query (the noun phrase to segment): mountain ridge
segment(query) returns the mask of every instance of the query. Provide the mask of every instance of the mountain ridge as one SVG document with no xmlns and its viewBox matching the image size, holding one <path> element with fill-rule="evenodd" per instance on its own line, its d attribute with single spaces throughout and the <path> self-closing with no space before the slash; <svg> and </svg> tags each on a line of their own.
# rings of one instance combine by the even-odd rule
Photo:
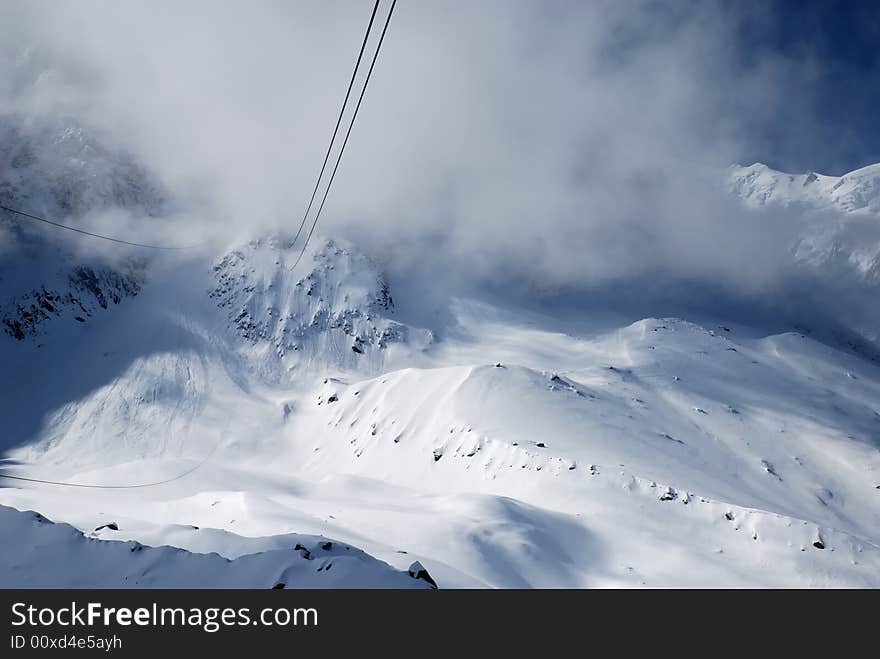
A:
<svg viewBox="0 0 880 659">
<path fill-rule="evenodd" d="M 396 586 L 413 586 L 404 571 L 418 561 L 442 587 L 751 586 L 879 586 L 880 569 L 880 444 L 880 366 L 792 327 L 771 331 L 722 318 L 650 315 L 608 324 L 580 306 L 577 333 L 553 316 L 486 301 L 477 290 L 442 302 L 445 331 L 406 324 L 400 318 L 436 318 L 414 307 L 439 304 L 415 294 L 399 295 L 382 265 L 349 242 L 316 237 L 302 258 L 289 237 L 277 234 L 177 257 L 150 255 L 128 281 L 115 279 L 135 266 L 128 252 L 113 261 L 69 250 L 40 234 L 27 233 L 26 244 L 53 246 L 33 264 L 19 254 L 0 273 L 10 334 L 0 336 L 0 359 L 7 367 L 0 417 L 5 419 L 3 473 L 78 485 L 77 489 L 20 480 L 0 491 L 0 515 L 17 536 L 0 551 L 7 567 L 26 565 L 31 585 L 85 585 L 55 571 L 38 580 L 41 561 L 54 561 L 77 531 L 52 529 L 65 537 L 36 556 L 27 514 L 8 510 L 37 510 L 96 538 L 75 543 L 124 557 L 139 542 L 158 585 L 175 584 L 177 561 L 209 561 L 233 583 L 267 586 L 306 561 L 289 541 L 309 535 L 364 550 L 365 571 L 340 572 L 333 585 L 356 585 L 382 561 Z M 860 268 L 860 285 L 872 286 L 870 245 L 858 241 L 875 220 L 871 171 L 837 178 L 788 175 L 755 166 L 731 171 L 733 193 L 766 212 L 789 205 L 801 239 L 792 246 L 796 264 L 820 271 L 834 263 Z M 94 579 L 115 585 L 130 572 L 122 569 Z M 310 564 L 305 586 L 327 578 Z M 101 201 L 125 209 L 127 194 Z"/>
</svg>

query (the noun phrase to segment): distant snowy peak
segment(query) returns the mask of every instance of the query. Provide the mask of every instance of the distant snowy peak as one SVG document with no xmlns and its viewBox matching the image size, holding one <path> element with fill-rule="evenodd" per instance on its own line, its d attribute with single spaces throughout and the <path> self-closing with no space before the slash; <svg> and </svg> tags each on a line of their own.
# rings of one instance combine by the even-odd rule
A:
<svg viewBox="0 0 880 659">
<path fill-rule="evenodd" d="M 0 204 L 74 226 L 83 226 L 80 219 L 91 213 L 120 210 L 138 217 L 148 217 L 160 214 L 166 206 L 166 197 L 158 181 L 128 153 L 103 144 L 99 136 L 69 117 L 51 118 L 0 113 Z M 0 331 L 14 339 L 21 340 L 42 335 L 52 326 L 49 321 L 65 318 L 72 323 L 83 323 L 99 311 L 108 309 L 139 293 L 145 281 L 146 261 L 141 257 L 118 260 L 111 265 L 107 261 L 77 253 L 78 239 L 71 234 L 0 210 L 0 241 L 6 249 L 0 262 Z"/>
<path fill-rule="evenodd" d="M 786 206 L 794 204 L 805 204 L 816 207 L 832 207 L 848 212 L 863 210 L 876 213 L 880 211 L 880 164 L 870 165 L 838 177 L 824 175 L 813 172 L 801 174 L 790 174 L 774 170 L 763 164 L 758 163 L 748 166 L 734 165 L 729 170 L 728 179 L 731 192 L 754 205 L 780 204 Z"/>
<path fill-rule="evenodd" d="M 385 352 L 393 347 L 425 348 L 432 340 L 430 332 L 412 328 L 390 318 L 394 307 L 389 285 L 375 261 L 346 244 L 332 240 L 316 241 L 300 262 L 296 264 L 301 247 L 284 238 L 273 237 L 253 241 L 222 256 L 212 268 L 216 284 L 208 293 L 219 307 L 226 310 L 228 321 L 234 332 L 256 345 L 268 345 L 288 368 L 312 362 L 328 362 L 345 370 L 370 371 L 382 366 Z"/>
<path fill-rule="evenodd" d="M 70 118 L 47 119 L 14 115 L 0 115 L 0 203 L 38 214 L 45 214 L 62 221 L 69 217 L 80 217 L 90 212 L 121 208 L 145 216 L 159 215 L 167 202 L 160 183 L 128 153 L 104 145 L 98 136 Z"/>
<path fill-rule="evenodd" d="M 745 167 L 737 165 L 729 168 L 727 181 L 732 194 L 740 198 L 749 206 L 760 208 L 788 208 L 795 212 L 799 221 L 797 238 L 791 246 L 791 253 L 796 263 L 811 270 L 825 279 L 844 281 L 851 275 L 855 275 L 854 283 L 874 285 L 880 283 L 880 225 L 877 221 L 880 214 L 880 164 L 871 165 L 838 177 L 814 173 L 792 174 L 777 171 L 759 163 Z"/>
</svg>

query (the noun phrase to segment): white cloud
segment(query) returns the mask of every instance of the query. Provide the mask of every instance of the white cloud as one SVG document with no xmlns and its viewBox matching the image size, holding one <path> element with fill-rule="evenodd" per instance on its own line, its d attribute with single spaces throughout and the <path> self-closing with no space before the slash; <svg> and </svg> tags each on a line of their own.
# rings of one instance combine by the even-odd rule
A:
<svg viewBox="0 0 880 659">
<path fill-rule="evenodd" d="M 319 229 L 320 233 L 348 235 L 386 258 L 397 272 L 428 274 L 448 284 L 481 281 L 588 289 L 645 277 L 689 280 L 731 291 L 773 295 L 789 281 L 789 252 L 797 224 L 779 213 L 742 213 L 720 187 L 722 168 L 754 150 L 767 122 L 812 73 L 769 52 L 744 59 L 735 36 L 739 4 L 697 2 L 407 2 L 398 3 L 388 37 Z M 126 3 L 84 0 L 74 3 L 35 2 L 4 6 L 4 109 L 76 112 L 132 149 L 175 190 L 198 202 L 197 215 L 210 223 L 212 234 L 297 227 L 328 140 L 371 6 L 369 2 Z"/>
</svg>

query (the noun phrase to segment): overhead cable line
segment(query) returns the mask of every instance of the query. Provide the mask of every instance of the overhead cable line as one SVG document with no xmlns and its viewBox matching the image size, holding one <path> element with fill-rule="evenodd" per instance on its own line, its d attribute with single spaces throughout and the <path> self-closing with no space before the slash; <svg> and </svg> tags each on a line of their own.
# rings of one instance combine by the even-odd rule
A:
<svg viewBox="0 0 880 659">
<path fill-rule="evenodd" d="M 135 489 L 152 487 L 170 483 L 182 479 L 191 474 L 206 464 L 219 447 L 223 439 L 222 435 L 212 449 L 201 461 L 189 469 L 175 476 L 159 481 L 136 484 L 124 485 L 110 485 L 84 484 L 41 479 L 0 473 L 0 478 L 5 479 L 27 482 L 67 487 L 93 489 Z"/>
<path fill-rule="evenodd" d="M 354 124 L 380 51 L 397 1 L 393 0 L 368 71 L 342 145 L 336 160 L 333 170 L 322 199 L 306 239 L 293 267 L 297 266 L 304 254 L 314 232 L 338 169 L 346 146 L 348 142 Z"/>
<path fill-rule="evenodd" d="M 340 112 L 317 179 L 307 207 L 299 227 L 293 241 L 294 244 L 299 237 L 305 224 L 312 207 L 329 159 L 353 87 L 355 82 L 356 78 L 379 5 L 380 0 L 376 0 L 369 21 L 357 59 Z"/>
<path fill-rule="evenodd" d="M 196 470 L 203 465 L 199 464 L 187 471 L 174 477 L 165 480 L 154 482 L 130 485 L 106 485 L 84 484 L 47 480 L 3 474 L 0 474 L 0 478 L 27 482 L 77 488 L 102 489 L 133 489 L 151 487 L 169 483 L 183 478 Z"/>
<path fill-rule="evenodd" d="M 44 223 L 52 226 L 85 235 L 117 243 L 135 247 L 159 250 L 184 250 L 200 247 L 205 243 L 199 244 L 178 246 L 176 245 L 167 245 L 147 244 L 129 241 L 101 234 L 95 233 L 50 220 L 45 218 L 12 208 L 4 205 L 0 205 L 0 209 L 19 216 Z"/>
</svg>

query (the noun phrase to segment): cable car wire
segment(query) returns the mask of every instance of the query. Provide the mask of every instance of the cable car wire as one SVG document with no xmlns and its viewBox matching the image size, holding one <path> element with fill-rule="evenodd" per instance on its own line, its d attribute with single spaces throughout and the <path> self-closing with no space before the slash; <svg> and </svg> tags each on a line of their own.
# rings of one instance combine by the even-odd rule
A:
<svg viewBox="0 0 880 659">
<path fill-rule="evenodd" d="M 294 238 L 293 243 L 298 239 L 306 222 L 312 207 L 332 151 L 333 146 L 346 109 L 347 105 L 362 59 L 379 5 L 379 0 L 376 0 L 371 15 L 357 59 L 340 112 L 317 179 L 307 207 L 300 225 Z"/>
<path fill-rule="evenodd" d="M 393 0 L 388 14 L 375 52 L 356 106 L 347 130 L 346 135 L 336 161 L 321 202 L 306 239 L 293 267 L 297 266 L 304 254 L 316 227 L 341 161 L 344 151 L 349 139 L 368 84 L 380 51 L 397 1 Z"/>
<path fill-rule="evenodd" d="M 148 244 L 130 241 L 88 231 L 57 222 L 29 213 L 9 207 L 4 205 L 0 205 L 0 209 L 19 216 L 44 223 L 59 228 L 84 235 L 134 247 L 144 248 L 158 250 L 180 250 L 193 249 L 202 246 L 207 243 L 180 246 L 174 245 Z"/>
</svg>

